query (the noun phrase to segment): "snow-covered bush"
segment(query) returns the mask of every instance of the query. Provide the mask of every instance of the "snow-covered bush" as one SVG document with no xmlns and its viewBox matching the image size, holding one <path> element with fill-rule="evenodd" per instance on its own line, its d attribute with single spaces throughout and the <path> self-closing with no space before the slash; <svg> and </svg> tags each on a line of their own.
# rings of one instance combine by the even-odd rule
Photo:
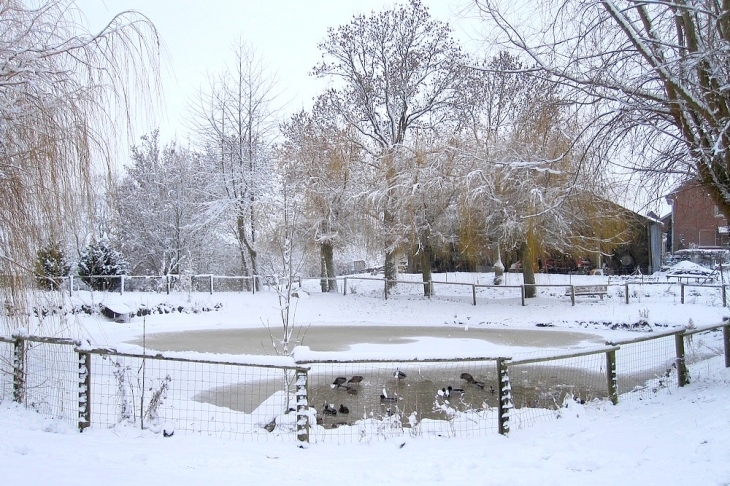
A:
<svg viewBox="0 0 730 486">
<path fill-rule="evenodd" d="M 99 278 L 102 277 L 116 277 L 126 274 L 127 264 L 121 253 L 111 248 L 103 238 L 100 242 L 93 242 L 86 247 L 78 263 L 78 274 L 84 282 L 90 285 L 93 290 L 115 290 L 119 289 L 121 282 L 121 278 Z"/>
</svg>

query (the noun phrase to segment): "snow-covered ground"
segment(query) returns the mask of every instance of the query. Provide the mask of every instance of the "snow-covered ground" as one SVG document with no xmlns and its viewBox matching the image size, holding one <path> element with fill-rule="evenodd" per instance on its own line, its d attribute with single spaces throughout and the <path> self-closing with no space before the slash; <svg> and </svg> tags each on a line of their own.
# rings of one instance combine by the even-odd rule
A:
<svg viewBox="0 0 730 486">
<path fill-rule="evenodd" d="M 730 464 L 725 457 L 730 449 L 730 374 L 717 357 L 691 368 L 692 384 L 681 389 L 664 389 L 645 400 L 621 400 L 617 406 L 602 402 L 583 405 L 571 401 L 558 418 L 520 429 L 515 423 L 508 438 L 494 434 L 480 437 L 430 440 L 405 436 L 383 441 L 335 445 L 318 443 L 301 450 L 292 443 L 249 442 L 180 434 L 168 438 L 130 426 L 88 430 L 81 434 L 67 424 L 47 419 L 6 402 L 0 404 L 0 475 L 2 484 L 71 484 L 102 481 L 111 484 L 207 484 L 211 483 L 276 484 L 340 484 L 427 484 L 463 482 L 470 484 L 719 484 L 730 485 Z M 487 356 L 515 354 L 513 346 L 469 339 L 470 330 L 483 328 L 586 332 L 601 340 L 619 340 L 690 325 L 700 326 L 719 323 L 730 314 L 714 297 L 699 293 L 680 305 L 677 288 L 639 287 L 627 306 L 617 287 L 604 300 L 582 297 L 574 308 L 558 287 L 521 307 L 519 295 L 481 296 L 477 306 L 471 305 L 471 288 L 463 287 L 462 296 L 437 288 L 437 296 L 430 300 L 402 290 L 385 302 L 376 284 L 361 280 L 354 294 L 345 296 L 309 293 L 296 300 L 296 325 L 438 326 L 453 329 L 468 346 L 467 353 Z M 120 302 L 132 307 L 180 309 L 184 312 L 158 313 L 119 324 L 100 316 L 77 315 L 74 325 L 97 345 L 118 345 L 138 338 L 144 329 L 147 334 L 189 330 L 259 328 L 267 324 L 276 332 L 279 326 L 278 302 L 274 293 L 265 291 L 255 295 L 226 293 L 209 294 L 81 294 L 74 297 L 76 303 Z M 463 346 L 445 346 L 446 339 L 424 338 L 410 343 L 354 346 L 350 353 L 383 353 L 399 357 L 425 353 L 450 358 Z M 489 276 L 451 275 L 447 278 L 487 284 Z M 556 275 L 545 276 L 551 285 L 568 283 Z M 602 277 L 578 277 L 591 284 Z"/>
</svg>

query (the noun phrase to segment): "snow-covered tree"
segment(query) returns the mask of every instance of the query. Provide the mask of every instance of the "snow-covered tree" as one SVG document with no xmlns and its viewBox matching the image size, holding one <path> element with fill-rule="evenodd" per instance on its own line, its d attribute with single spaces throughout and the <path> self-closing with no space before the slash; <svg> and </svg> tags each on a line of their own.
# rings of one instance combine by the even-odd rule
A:
<svg viewBox="0 0 730 486">
<path fill-rule="evenodd" d="M 730 5 L 727 1 L 705 0 L 620 0 L 570 0 L 538 2 L 539 6 L 530 4 L 525 10 L 515 9 L 514 3 L 491 0 L 475 0 L 475 4 L 489 21 L 500 28 L 506 41 L 522 50 L 535 65 L 534 74 L 558 79 L 571 100 L 582 105 L 591 119 L 592 129 L 581 135 L 589 137 L 594 147 L 601 147 L 604 160 L 610 160 L 661 183 L 674 180 L 674 176 L 698 179 L 725 217 L 730 217 L 730 93 L 727 88 L 730 84 Z"/>
<path fill-rule="evenodd" d="M 211 202 L 208 213 L 224 220 L 239 246 L 242 268 L 245 275 L 258 274 L 258 257 L 259 235 L 263 223 L 262 200 L 271 186 L 272 172 L 270 153 L 276 127 L 274 102 L 276 97 L 276 78 L 268 72 L 263 60 L 251 46 L 239 41 L 233 49 L 233 63 L 216 79 L 211 81 L 207 91 L 202 91 L 193 105 L 190 122 L 195 130 L 211 164 L 211 183 L 208 189 Z"/>
<path fill-rule="evenodd" d="M 215 240 L 203 215 L 207 194 L 202 190 L 209 175 L 203 159 L 200 155 L 173 142 L 160 149 L 158 131 L 142 137 L 140 145 L 132 147 L 132 162 L 126 169 L 126 176 L 122 179 L 116 192 L 119 212 L 119 241 L 122 252 L 130 257 L 130 269 L 135 274 L 166 275 L 172 273 L 180 273 L 183 267 L 198 269 L 204 256 L 205 240 Z"/>
<path fill-rule="evenodd" d="M 80 277 L 95 290 L 109 290 L 111 291 L 119 289 L 122 281 L 118 278 L 109 278 L 125 275 L 127 270 L 127 263 L 121 253 L 111 247 L 106 238 L 101 237 L 98 241 L 93 241 L 85 248 L 77 265 L 77 272 Z"/>
<path fill-rule="evenodd" d="M 280 169 L 290 181 L 289 187 L 293 189 L 292 195 L 302 198 L 303 205 L 301 221 L 305 232 L 318 247 L 319 253 L 322 292 L 337 291 L 334 248 L 353 238 L 355 211 L 353 171 L 359 159 L 360 148 L 353 140 L 354 135 L 340 122 L 337 113 L 329 109 L 324 98 L 320 98 L 311 112 L 299 112 L 282 126 L 283 141 L 278 151 Z"/>
<path fill-rule="evenodd" d="M 331 77 L 335 79 L 335 88 L 329 92 L 331 102 L 348 124 L 357 130 L 368 153 L 363 159 L 369 171 L 374 172 L 379 196 L 369 199 L 377 205 L 376 212 L 382 227 L 382 243 L 385 256 L 385 275 L 387 279 L 395 279 L 397 271 L 395 257 L 402 240 L 397 230 L 395 209 L 398 168 L 400 164 L 397 148 L 407 142 L 413 132 L 433 130 L 451 111 L 462 66 L 462 54 L 447 24 L 432 19 L 426 7 L 418 0 L 411 0 L 408 4 L 396 6 L 389 10 L 354 17 L 350 23 L 328 31 L 327 37 L 319 45 L 324 60 L 314 68 L 314 74 L 320 77 Z"/>
</svg>

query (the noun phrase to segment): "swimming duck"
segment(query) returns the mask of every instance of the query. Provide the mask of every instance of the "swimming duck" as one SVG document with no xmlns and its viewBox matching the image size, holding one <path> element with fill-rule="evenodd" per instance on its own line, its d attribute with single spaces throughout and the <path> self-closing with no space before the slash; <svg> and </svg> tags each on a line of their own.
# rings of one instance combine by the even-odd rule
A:
<svg viewBox="0 0 730 486">
<path fill-rule="evenodd" d="M 387 392 L 385 388 L 383 388 L 380 398 L 381 402 L 395 402 L 397 401 L 397 397 L 393 396 L 388 396 Z"/>
<path fill-rule="evenodd" d="M 363 376 L 357 375 L 355 375 L 346 382 L 349 384 L 354 384 L 352 385 L 360 384 L 363 380 Z"/>
<path fill-rule="evenodd" d="M 465 372 L 460 375 L 460 378 L 467 381 L 469 383 L 473 383 L 474 381 L 474 379 L 472 375 L 468 373 Z"/>
<path fill-rule="evenodd" d="M 341 404 L 338 411 L 339 411 L 340 414 L 349 414 L 349 409 L 343 404 Z"/>
<path fill-rule="evenodd" d="M 323 415 L 333 415 L 331 416 L 337 415 L 337 411 L 334 407 L 334 404 L 329 404 L 325 401 L 323 411 Z"/>
</svg>

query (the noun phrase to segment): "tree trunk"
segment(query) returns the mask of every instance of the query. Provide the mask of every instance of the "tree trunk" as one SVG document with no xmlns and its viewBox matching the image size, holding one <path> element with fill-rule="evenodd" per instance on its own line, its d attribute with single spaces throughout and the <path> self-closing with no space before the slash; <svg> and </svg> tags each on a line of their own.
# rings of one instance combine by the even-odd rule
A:
<svg viewBox="0 0 730 486">
<path fill-rule="evenodd" d="M 336 278 L 336 274 L 334 270 L 333 255 L 333 246 L 331 242 L 325 242 L 320 244 L 321 274 L 321 286 L 322 292 L 337 292 Z"/>
<path fill-rule="evenodd" d="M 525 298 L 532 298 L 536 297 L 535 276 L 534 272 L 535 258 L 535 254 L 530 243 L 528 237 L 528 241 L 521 243 L 519 250 L 519 255 L 522 266 L 523 277 L 523 281 L 525 285 Z"/>
<path fill-rule="evenodd" d="M 425 230 L 419 234 L 419 252 L 422 277 L 424 288 L 424 296 L 430 296 L 431 269 L 433 252 L 429 239 L 429 231 Z"/>
</svg>

